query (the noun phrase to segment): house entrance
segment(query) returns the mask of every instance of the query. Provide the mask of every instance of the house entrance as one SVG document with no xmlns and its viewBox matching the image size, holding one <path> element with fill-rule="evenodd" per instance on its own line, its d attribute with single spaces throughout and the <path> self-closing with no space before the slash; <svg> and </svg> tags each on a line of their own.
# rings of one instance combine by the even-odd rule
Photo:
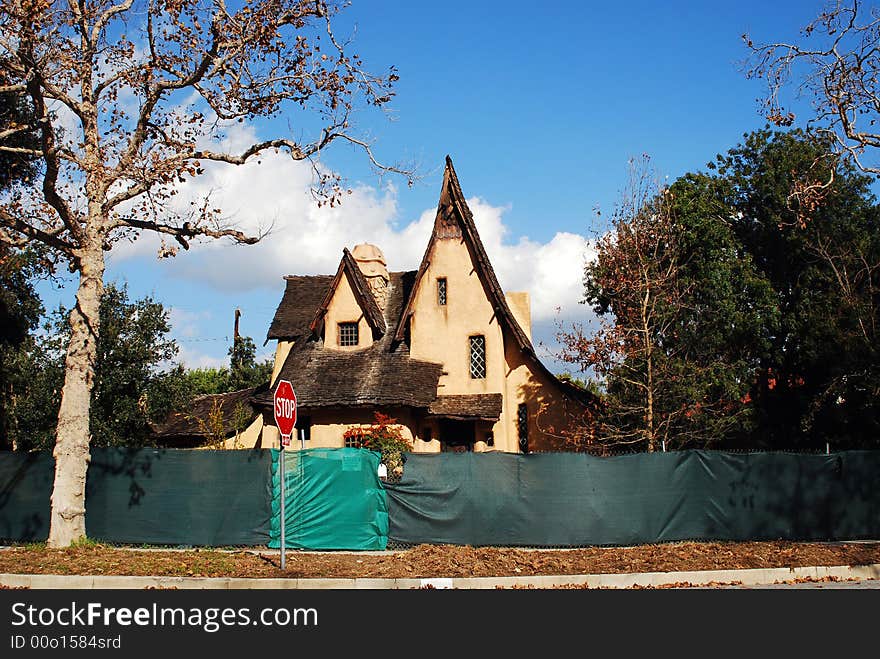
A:
<svg viewBox="0 0 880 659">
<path fill-rule="evenodd" d="M 439 419 L 439 432 L 442 452 L 463 452 L 472 451 L 475 440 L 475 422 L 471 421 L 464 421 L 449 419 Z"/>
</svg>

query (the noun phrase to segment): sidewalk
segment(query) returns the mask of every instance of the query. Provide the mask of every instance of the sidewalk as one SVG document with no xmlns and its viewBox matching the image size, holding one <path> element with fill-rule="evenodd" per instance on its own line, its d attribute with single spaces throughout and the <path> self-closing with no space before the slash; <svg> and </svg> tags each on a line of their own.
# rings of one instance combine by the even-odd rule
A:
<svg viewBox="0 0 880 659">
<path fill-rule="evenodd" d="M 223 578 L 81 575 L 0 574 L 0 587 L 40 589 L 330 589 L 340 590 L 361 589 L 434 589 L 585 588 L 608 589 L 698 587 L 733 585 L 760 587 L 783 583 L 814 581 L 823 582 L 872 581 L 864 587 L 880 588 L 880 563 L 863 566 L 837 566 L 650 573 L 460 578 L 393 579 L 351 578 L 320 579 L 298 578 Z"/>
</svg>

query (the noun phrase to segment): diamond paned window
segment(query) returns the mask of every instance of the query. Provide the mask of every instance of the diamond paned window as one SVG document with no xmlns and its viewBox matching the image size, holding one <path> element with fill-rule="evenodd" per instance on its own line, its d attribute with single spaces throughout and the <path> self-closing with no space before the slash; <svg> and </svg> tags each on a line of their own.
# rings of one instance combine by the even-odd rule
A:
<svg viewBox="0 0 880 659">
<path fill-rule="evenodd" d="M 486 364 L 485 341 L 485 337 L 481 335 L 469 337 L 470 347 L 470 374 L 472 379 L 482 379 L 486 377 Z"/>
<path fill-rule="evenodd" d="M 359 342 L 358 327 L 358 323 L 353 322 L 338 323 L 338 345 L 343 346 L 357 346 Z"/>
<path fill-rule="evenodd" d="M 438 278 L 437 283 L 438 305 L 443 306 L 447 304 L 447 278 Z"/>
<path fill-rule="evenodd" d="M 524 453 L 528 452 L 528 411 L 526 403 L 523 403 L 518 405 L 517 416 L 517 424 L 519 445 L 522 452 Z"/>
</svg>

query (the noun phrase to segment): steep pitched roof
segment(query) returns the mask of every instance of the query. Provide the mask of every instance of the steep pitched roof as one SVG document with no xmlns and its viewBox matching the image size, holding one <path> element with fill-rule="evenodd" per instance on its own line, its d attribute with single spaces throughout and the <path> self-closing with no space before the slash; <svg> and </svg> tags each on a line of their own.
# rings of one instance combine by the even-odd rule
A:
<svg viewBox="0 0 880 659">
<path fill-rule="evenodd" d="M 344 248 L 343 256 L 336 274 L 320 305 L 316 311 L 309 328 L 312 332 L 316 331 L 325 314 L 342 278 L 344 273 L 347 277 L 356 300 L 361 308 L 367 321 L 375 333 L 382 335 L 386 332 L 386 324 L 383 314 L 371 292 L 361 271 L 348 248 Z"/>
<path fill-rule="evenodd" d="M 326 350 L 321 340 L 309 334 L 298 338 L 291 349 L 280 371 L 278 378 L 290 381 L 296 391 L 298 406 L 304 409 L 327 407 L 353 407 L 371 405 L 405 406 L 427 408 L 436 397 L 439 379 L 443 371 L 442 364 L 411 359 L 407 344 L 394 341 L 394 331 L 388 331 L 369 348 L 352 351 Z M 390 276 L 388 297 L 385 314 L 390 319 L 398 318 L 412 284 L 415 272 L 392 272 Z M 271 406 L 274 383 L 270 390 L 255 398 L 256 403 L 263 406 Z"/>
<path fill-rule="evenodd" d="M 531 342 L 516 320 L 507 302 L 477 231 L 472 214 L 467 204 L 452 163 L 451 157 L 447 156 L 441 193 L 433 230 L 417 274 L 412 291 L 399 321 L 395 338 L 399 341 L 403 340 L 408 319 L 413 314 L 416 294 L 424 274 L 430 263 L 430 258 L 435 242 L 447 232 L 450 227 L 457 228 L 471 255 L 478 276 L 499 321 L 508 331 L 515 342 L 521 349 L 536 358 Z"/>
<path fill-rule="evenodd" d="M 537 355 L 530 340 L 512 313 L 478 233 L 472 213 L 467 204 L 450 157 L 447 154 L 442 187 L 433 230 L 408 299 L 398 322 L 395 340 L 403 341 L 409 317 L 413 314 L 416 295 L 423 276 L 430 264 L 430 258 L 434 244 L 438 239 L 452 235 L 459 235 L 469 249 L 475 269 L 496 315 L 507 334 L 536 368 L 557 383 L 567 395 L 584 404 L 595 404 L 597 398 L 590 393 L 557 378 L 543 363 Z"/>
<path fill-rule="evenodd" d="M 511 311 L 479 236 L 451 161 L 447 155 L 443 183 L 433 231 L 418 271 L 390 273 L 389 296 L 384 312 L 376 304 L 363 275 L 349 251 L 345 249 L 336 275 L 286 276 L 287 286 L 266 338 L 295 341 L 278 376 L 293 383 L 301 407 L 353 406 L 374 404 L 403 405 L 428 408 L 437 398 L 436 410 L 452 411 L 453 401 L 463 405 L 462 412 L 469 418 L 494 418 L 494 403 L 489 399 L 473 400 L 464 398 L 441 400 L 437 397 L 437 386 L 443 365 L 411 359 L 406 341 L 406 329 L 413 310 L 417 288 L 430 264 L 432 249 L 437 239 L 454 236 L 464 241 L 470 251 L 476 272 L 508 340 L 513 340 L 536 369 L 555 381 L 567 395 L 585 404 L 596 403 L 593 395 L 558 379 L 538 358 L 530 341 Z M 325 350 L 315 331 L 344 272 L 348 276 L 353 291 L 369 323 L 379 337 L 370 348 L 354 351 Z M 271 405 L 271 391 L 254 398 L 259 405 Z"/>
<path fill-rule="evenodd" d="M 281 301 L 278 306 L 267 334 L 266 340 L 293 340 L 310 332 L 309 327 L 314 318 L 316 310 L 324 298 L 330 285 L 334 280 L 334 275 L 313 275 L 309 276 L 285 276 L 286 287 Z"/>
</svg>

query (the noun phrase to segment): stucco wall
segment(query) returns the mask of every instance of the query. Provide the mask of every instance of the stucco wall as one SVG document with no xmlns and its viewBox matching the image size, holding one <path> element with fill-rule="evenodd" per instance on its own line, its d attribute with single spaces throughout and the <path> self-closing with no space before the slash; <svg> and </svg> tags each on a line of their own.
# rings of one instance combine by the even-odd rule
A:
<svg viewBox="0 0 880 659">
<path fill-rule="evenodd" d="M 512 313 L 523 331 L 531 342 L 530 296 L 528 292 L 506 292 L 505 296 Z"/>
<path fill-rule="evenodd" d="M 261 433 L 263 426 L 263 421 L 262 416 L 257 416 L 257 418 L 243 431 L 236 437 L 229 438 L 225 441 L 224 448 L 229 449 L 233 449 L 237 448 L 246 449 L 254 448 L 257 443 L 260 439 Z"/>
<path fill-rule="evenodd" d="M 357 350 L 372 346 L 372 331 L 353 292 L 347 275 L 343 275 L 329 304 L 324 320 L 324 344 L 325 348 L 340 350 Z M 338 323 L 358 322 L 358 337 L 359 341 L 357 346 L 338 346 Z"/>
<path fill-rule="evenodd" d="M 301 418 L 308 417 L 310 424 L 310 438 L 306 443 L 306 448 L 344 448 L 344 432 L 350 428 L 373 424 L 375 419 L 373 410 L 363 409 L 337 409 L 300 410 L 297 415 Z M 410 410 L 395 408 L 384 412 L 395 419 L 404 439 L 412 441 L 414 430 L 419 427 Z M 262 448 L 279 448 L 279 432 L 273 424 L 266 424 L 262 429 Z M 299 436 L 295 433 L 289 448 L 298 451 L 301 447 Z"/>
<path fill-rule="evenodd" d="M 523 402 L 527 405 L 529 445 L 529 450 L 574 450 L 574 446 L 563 431 L 584 421 L 585 408 L 563 392 L 555 379 L 535 367 L 511 341 L 506 352 L 506 357 L 509 374 L 507 380 L 507 393 L 504 398 L 502 421 L 506 426 L 509 435 L 519 446 L 518 417 L 518 405 Z"/>
<path fill-rule="evenodd" d="M 426 270 L 416 290 L 410 327 L 410 355 L 414 358 L 443 364 L 444 370 L 438 385 L 438 395 L 501 393 L 503 398 L 501 416 L 496 423 L 478 422 L 475 427 L 474 451 L 520 452 L 517 417 L 519 403 L 526 402 L 529 413 L 529 446 L 532 451 L 566 448 L 561 431 L 583 412 L 582 408 L 563 393 L 554 379 L 526 360 L 515 342 L 505 338 L 473 263 L 470 252 L 461 238 L 438 238 L 433 243 Z M 372 333 L 346 276 L 340 281 L 324 319 L 325 349 L 362 350 L 372 344 Z M 308 447 L 339 447 L 343 445 L 342 435 L 350 426 L 373 423 L 372 410 L 337 410 L 317 410 L 311 413 L 311 438 Z M 439 452 L 441 448 L 439 422 L 435 419 L 424 418 L 412 411 L 393 410 L 385 412 L 398 419 L 407 438 L 412 440 L 415 452 Z M 484 335 L 486 350 L 486 378 L 471 378 L 469 336 Z M 530 338 L 530 301 L 527 293 L 507 293 L 506 298 L 515 318 Z M 339 347 L 337 340 L 337 323 L 359 322 L 359 344 L 355 347 Z M 278 430 L 269 424 L 262 433 L 262 447 L 278 446 Z M 275 377 L 290 349 L 290 343 L 280 342 L 276 352 Z M 445 306 L 438 303 L 437 281 L 445 277 L 447 285 Z M 431 428 L 431 441 L 422 441 L 424 428 Z M 488 432 L 493 434 L 493 445 L 489 446 L 485 440 Z"/>
<path fill-rule="evenodd" d="M 430 262 L 417 289 L 410 329 L 410 353 L 413 358 L 443 363 L 445 374 L 440 377 L 437 395 L 495 393 L 502 393 L 504 377 L 503 345 L 500 327 L 474 268 L 467 247 L 459 239 L 438 239 L 429 257 Z M 475 379 L 470 376 L 469 363 L 469 336 L 485 335 L 487 371 L 484 379 Z M 437 299 L 437 278 L 447 278 L 447 305 L 439 305 Z"/>
<path fill-rule="evenodd" d="M 276 346 L 273 369 L 271 380 L 274 383 L 280 372 L 286 360 L 293 345 L 293 342 L 279 340 Z"/>
<path fill-rule="evenodd" d="M 474 266 L 468 248 L 459 238 L 436 239 L 429 259 L 429 264 L 417 290 L 410 330 L 410 352 L 413 357 L 443 363 L 445 373 L 439 381 L 438 395 L 496 393 L 503 394 L 502 413 L 494 426 L 478 422 L 474 451 L 493 451 L 520 452 L 517 422 L 518 405 L 524 401 L 528 405 L 530 448 L 536 450 L 559 445 L 561 441 L 553 437 L 571 420 L 573 402 L 561 392 L 554 381 L 525 361 L 518 346 L 511 339 L 505 343 L 502 330 Z M 485 335 L 487 372 L 484 380 L 470 377 L 469 337 L 478 334 Z M 530 337 L 530 302 L 528 293 L 507 293 L 506 297 L 514 316 Z M 427 420 L 421 424 L 431 426 L 434 439 L 430 444 L 417 439 L 414 450 L 440 451 L 437 424 Z M 437 278 L 447 278 L 447 305 L 439 305 L 437 299 Z M 493 432 L 494 445 L 490 447 L 484 440 L 487 431 Z"/>
</svg>

